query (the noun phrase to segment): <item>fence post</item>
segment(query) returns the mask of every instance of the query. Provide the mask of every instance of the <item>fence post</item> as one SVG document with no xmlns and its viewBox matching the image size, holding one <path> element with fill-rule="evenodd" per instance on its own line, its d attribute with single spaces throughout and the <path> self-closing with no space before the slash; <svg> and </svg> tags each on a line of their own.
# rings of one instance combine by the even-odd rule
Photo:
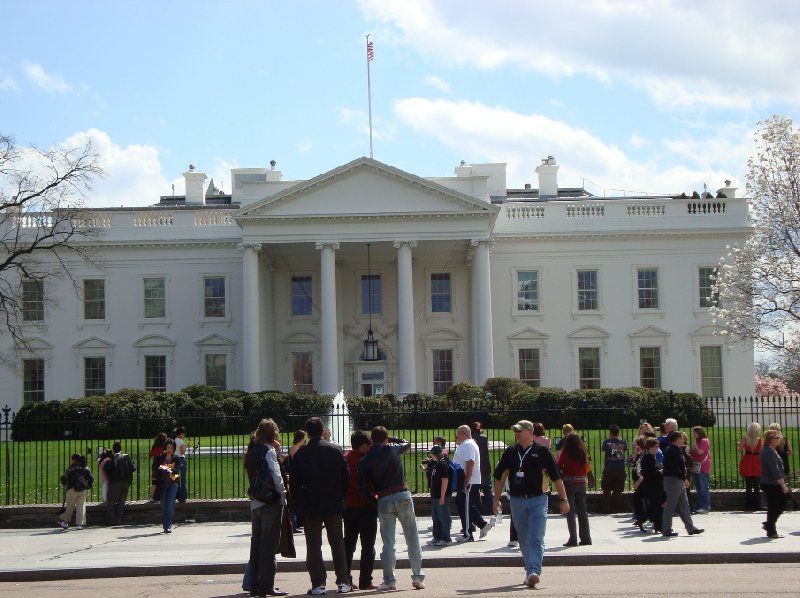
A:
<svg viewBox="0 0 800 598">
<path fill-rule="evenodd" d="M 140 452 L 139 450 L 140 442 L 141 407 L 139 398 L 137 396 L 134 401 L 136 422 L 136 501 L 140 500 L 141 478 L 141 473 Z"/>
<path fill-rule="evenodd" d="M 3 414 L 2 426 L 3 432 L 3 437 L 5 452 L 5 484 L 6 488 L 5 497 L 5 504 L 7 507 L 10 503 L 11 483 L 11 467 L 10 452 L 9 435 L 11 424 L 9 417 L 11 410 L 11 408 L 6 404 L 2 410 Z"/>
</svg>

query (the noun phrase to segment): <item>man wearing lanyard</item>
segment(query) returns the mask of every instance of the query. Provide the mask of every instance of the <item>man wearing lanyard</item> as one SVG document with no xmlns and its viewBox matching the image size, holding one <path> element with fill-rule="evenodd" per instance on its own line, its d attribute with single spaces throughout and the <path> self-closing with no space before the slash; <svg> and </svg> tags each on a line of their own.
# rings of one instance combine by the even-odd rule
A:
<svg viewBox="0 0 800 598">
<path fill-rule="evenodd" d="M 560 512 L 565 515 L 570 509 L 564 485 L 552 455 L 548 449 L 535 443 L 533 439 L 533 423 L 527 420 L 522 420 L 511 427 L 515 434 L 516 444 L 506 448 L 494 471 L 495 486 L 493 510 L 496 512 L 500 505 L 500 499 L 505 478 L 508 477 L 512 519 L 517 531 L 526 573 L 523 584 L 534 588 L 540 581 L 544 551 L 544 540 L 547 518 L 547 490 L 550 482 L 554 482 L 560 501 Z"/>
</svg>

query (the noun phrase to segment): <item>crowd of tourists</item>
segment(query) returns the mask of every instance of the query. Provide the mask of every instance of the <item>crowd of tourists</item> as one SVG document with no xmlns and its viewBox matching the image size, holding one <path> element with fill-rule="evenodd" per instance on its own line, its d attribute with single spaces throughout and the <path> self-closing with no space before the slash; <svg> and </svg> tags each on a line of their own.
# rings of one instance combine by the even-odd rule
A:
<svg viewBox="0 0 800 598">
<path fill-rule="evenodd" d="M 405 480 L 402 456 L 413 448 L 407 440 L 391 437 L 384 426 L 352 433 L 348 452 L 335 442 L 319 417 L 312 417 L 294 435 L 292 446 L 283 452 L 276 422 L 264 418 L 251 435 L 243 463 L 249 482 L 252 531 L 249 560 L 242 586 L 253 596 L 279 596 L 287 594 L 275 586 L 276 554 L 295 557 L 293 534 L 304 533 L 311 596 L 327 594 L 327 574 L 322 556 L 323 530 L 331 551 L 337 592 L 345 594 L 355 589 L 386 591 L 397 590 L 395 543 L 398 521 L 408 550 L 413 589 L 425 589 L 421 549 L 413 500 Z M 584 438 L 570 424 L 563 425 L 561 438 L 553 444 L 541 423 L 521 420 L 512 426 L 515 443 L 505 447 L 493 469 L 490 460 L 490 444 L 479 421 L 457 427 L 452 455 L 445 436 L 437 436 L 421 468 L 425 470 L 431 498 L 432 536 L 428 546 L 440 548 L 484 538 L 503 519 L 501 496 L 509 497 L 509 547 L 520 547 L 525 571 L 523 584 L 533 588 L 540 582 L 548 511 L 566 515 L 568 534 L 564 547 L 593 544 L 587 507 L 587 487 L 595 485 L 594 467 Z M 713 458 L 709 438 L 701 425 L 691 428 L 691 437 L 679 429 L 676 419 L 668 419 L 657 429 L 644 422 L 630 448 L 615 424 L 601 445 L 603 509 L 608 513 L 624 512 L 623 495 L 628 468 L 632 480 L 633 521 L 642 533 L 657 533 L 668 539 L 679 535 L 672 525 L 677 514 L 689 536 L 705 532 L 692 518 L 712 510 L 709 481 Z M 749 510 L 761 509 L 761 492 L 766 500 L 766 520 L 761 525 L 769 538 L 780 538 L 776 525 L 789 495 L 788 472 L 792 448 L 778 424 L 771 424 L 762 437 L 760 424 L 752 422 L 737 447 L 741 455 L 739 470 L 745 481 L 745 507 Z M 161 503 L 163 533 L 171 533 L 175 501 L 186 501 L 185 429 L 177 428 L 172 437 L 160 433 L 152 444 L 150 501 Z M 97 457 L 108 525 L 120 524 L 135 465 L 118 442 Z M 76 530 L 86 525 L 86 494 L 95 481 L 84 456 L 75 453 L 61 479 L 65 492 L 58 525 L 66 529 L 74 513 Z M 374 583 L 375 545 L 380 530 L 382 581 Z M 360 542 L 360 564 L 357 578 L 352 571 L 354 554 Z M 455 521 L 450 511 L 453 495 L 458 517 Z M 460 522 L 460 530 L 453 534 L 454 521 Z"/>
</svg>

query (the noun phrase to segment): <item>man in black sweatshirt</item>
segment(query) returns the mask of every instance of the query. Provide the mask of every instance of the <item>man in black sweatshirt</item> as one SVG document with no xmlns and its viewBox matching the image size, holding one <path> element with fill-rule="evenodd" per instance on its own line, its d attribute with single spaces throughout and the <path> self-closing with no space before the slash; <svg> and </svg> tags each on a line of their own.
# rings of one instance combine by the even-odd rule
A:
<svg viewBox="0 0 800 598">
<path fill-rule="evenodd" d="M 403 468 L 400 456 L 411 448 L 407 441 L 388 437 L 388 431 L 382 426 L 376 426 L 371 432 L 372 447 L 359 463 L 359 484 L 363 495 L 373 501 L 377 501 L 378 514 L 383 548 L 381 554 L 381 561 L 383 569 L 383 583 L 378 586 L 378 591 L 392 591 L 397 589 L 395 571 L 395 537 L 396 521 L 400 521 L 407 546 L 412 572 L 412 586 L 416 589 L 425 589 L 420 546 L 413 502 L 404 478 Z"/>
</svg>

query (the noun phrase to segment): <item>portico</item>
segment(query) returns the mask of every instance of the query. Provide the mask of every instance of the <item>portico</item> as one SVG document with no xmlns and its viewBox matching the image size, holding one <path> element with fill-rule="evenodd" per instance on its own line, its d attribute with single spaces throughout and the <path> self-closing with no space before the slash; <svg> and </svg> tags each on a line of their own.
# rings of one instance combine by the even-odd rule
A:
<svg viewBox="0 0 800 598">
<path fill-rule="evenodd" d="M 344 389 L 361 395 L 366 387 L 403 396 L 413 392 L 430 392 L 441 361 L 458 372 L 457 378 L 481 382 L 494 375 L 491 307 L 490 236 L 499 208 L 489 202 L 444 187 L 364 157 L 344 166 L 246 206 L 233 216 L 243 232 L 243 301 L 244 389 L 251 391 L 297 385 L 298 359 L 310 359 L 314 390 L 329 395 Z M 367 242 L 373 249 L 374 280 L 379 283 L 378 308 L 363 306 Z M 360 349 L 370 308 L 381 353 L 379 362 L 364 362 Z M 448 342 L 429 343 L 424 339 L 436 337 Z"/>
</svg>

